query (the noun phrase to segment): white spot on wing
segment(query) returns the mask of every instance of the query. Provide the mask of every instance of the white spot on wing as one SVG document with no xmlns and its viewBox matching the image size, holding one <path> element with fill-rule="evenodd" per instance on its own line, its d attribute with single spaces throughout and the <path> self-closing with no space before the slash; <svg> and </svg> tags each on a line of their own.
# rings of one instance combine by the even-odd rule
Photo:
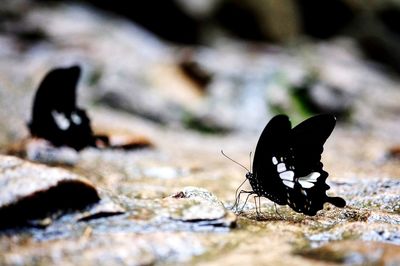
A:
<svg viewBox="0 0 400 266">
<path fill-rule="evenodd" d="M 294 182 L 285 180 L 283 180 L 283 183 L 287 186 L 291 188 L 294 188 Z"/>
<path fill-rule="evenodd" d="M 318 178 L 319 176 L 320 178 L 320 173 L 318 172 L 313 172 L 308 175 L 303 177 L 298 178 L 300 179 L 298 180 L 301 181 L 316 182 Z"/>
<path fill-rule="evenodd" d="M 313 172 L 308 175 L 303 177 L 301 177 L 298 179 L 298 183 L 304 188 L 309 188 L 313 187 L 315 182 L 317 182 L 318 177 L 320 177 L 320 173 L 318 172 Z"/>
<path fill-rule="evenodd" d="M 304 188 L 310 188 L 314 186 L 314 183 L 313 183 L 306 181 L 298 180 L 300 181 L 298 181 L 300 185 Z"/>
<path fill-rule="evenodd" d="M 294 181 L 293 180 L 294 176 L 294 172 L 292 171 L 285 171 L 287 172 L 283 172 L 279 174 L 280 178 L 284 180 Z"/>
<path fill-rule="evenodd" d="M 73 123 L 77 125 L 80 125 L 82 121 L 81 117 L 75 113 L 72 113 L 71 118 Z"/>
<path fill-rule="evenodd" d="M 277 166 L 277 171 L 280 173 L 286 171 L 286 165 L 283 163 L 279 163 Z"/>
<path fill-rule="evenodd" d="M 67 130 L 70 126 L 70 122 L 69 121 L 63 113 L 60 113 L 54 110 L 51 113 L 53 117 L 53 118 L 57 125 L 59 129 L 63 130 L 63 131 Z"/>
<path fill-rule="evenodd" d="M 277 159 L 274 155 L 274 157 L 272 157 L 272 161 L 274 165 L 277 165 L 278 163 Z"/>
</svg>

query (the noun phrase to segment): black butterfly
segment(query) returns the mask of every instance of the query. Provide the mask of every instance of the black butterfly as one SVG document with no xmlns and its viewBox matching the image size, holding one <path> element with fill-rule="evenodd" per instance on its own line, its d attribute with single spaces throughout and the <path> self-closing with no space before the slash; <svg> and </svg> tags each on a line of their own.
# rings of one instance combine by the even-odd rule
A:
<svg viewBox="0 0 400 266">
<path fill-rule="evenodd" d="M 304 121 L 292 129 L 289 119 L 286 115 L 278 115 L 272 118 L 263 131 L 258 142 L 254 156 L 253 167 L 253 172 L 247 172 L 246 177 L 250 183 L 253 191 L 240 191 L 250 194 L 248 195 L 256 194 L 256 197 L 265 197 L 280 205 L 289 205 L 294 211 L 312 216 L 323 208 L 324 203 L 328 202 L 338 207 L 344 207 L 346 204 L 345 200 L 339 197 L 330 197 L 326 195 L 326 191 L 330 188 L 325 182 L 329 174 L 323 170 L 323 165 L 320 161 L 323 150 L 323 145 L 333 130 L 336 122 L 335 116 L 326 114 L 312 117 Z"/>
<path fill-rule="evenodd" d="M 69 146 L 77 150 L 80 150 L 88 146 L 95 146 L 95 139 L 90 124 L 90 120 L 83 109 L 76 107 L 76 88 L 80 76 L 81 70 L 79 66 L 73 66 L 66 68 L 56 68 L 50 71 L 41 82 L 35 96 L 32 112 L 32 119 L 28 126 L 32 136 L 43 138 L 49 141 L 55 146 Z"/>
</svg>

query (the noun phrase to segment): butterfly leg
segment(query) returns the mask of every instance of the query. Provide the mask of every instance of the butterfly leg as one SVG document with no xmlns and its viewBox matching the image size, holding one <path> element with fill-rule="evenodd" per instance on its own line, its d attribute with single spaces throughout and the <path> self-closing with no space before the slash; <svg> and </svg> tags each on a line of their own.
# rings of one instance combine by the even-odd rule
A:
<svg viewBox="0 0 400 266">
<path fill-rule="evenodd" d="M 276 203 L 274 203 L 275 211 L 278 216 L 282 219 L 285 220 L 285 218 L 279 213 L 277 208 Z"/>
<path fill-rule="evenodd" d="M 261 213 L 261 209 L 260 200 L 260 196 L 254 196 L 254 200 L 256 211 L 257 220 L 259 217 L 260 219 Z M 257 197 L 258 199 L 258 206 L 257 203 Z"/>
<path fill-rule="evenodd" d="M 241 193 L 248 193 L 248 194 L 244 203 L 242 207 L 239 212 L 239 213 L 243 213 L 242 212 L 249 198 L 253 193 L 254 195 L 254 192 L 250 191 L 246 191 L 242 190 Z"/>
<path fill-rule="evenodd" d="M 237 198 L 237 200 L 232 208 L 233 211 L 234 209 L 234 212 L 238 212 L 239 202 L 240 204 L 240 198 L 242 193 L 253 193 L 252 191 L 248 191 L 242 190 L 238 193 Z"/>
<path fill-rule="evenodd" d="M 238 194 L 237 192 L 240 187 L 236 190 L 235 195 L 235 200 L 234 204 L 231 209 L 232 210 L 236 212 L 238 210 L 238 206 L 240 201 L 241 194 L 245 192 L 242 189 Z"/>
<path fill-rule="evenodd" d="M 235 202 L 233 206 L 232 205 L 232 210 L 235 209 L 237 209 L 239 202 L 240 197 L 240 193 L 238 194 L 239 189 L 241 188 L 246 181 L 247 180 L 246 178 L 236 190 L 235 193 Z M 242 189 L 241 193 L 243 191 Z"/>
</svg>

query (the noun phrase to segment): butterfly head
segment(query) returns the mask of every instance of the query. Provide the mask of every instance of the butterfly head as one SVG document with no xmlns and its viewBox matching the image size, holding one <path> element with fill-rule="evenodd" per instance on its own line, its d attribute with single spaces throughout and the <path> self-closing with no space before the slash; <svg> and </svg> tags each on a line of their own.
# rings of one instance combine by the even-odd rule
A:
<svg viewBox="0 0 400 266">
<path fill-rule="evenodd" d="M 246 179 L 250 180 L 253 179 L 253 173 L 249 172 L 247 172 L 246 175 Z"/>
<path fill-rule="evenodd" d="M 247 171 L 245 178 L 246 176 L 246 180 L 248 180 L 250 184 L 254 191 L 254 192 L 258 193 L 259 185 L 259 183 L 256 177 L 253 173 L 249 171 L 248 173 Z"/>
</svg>

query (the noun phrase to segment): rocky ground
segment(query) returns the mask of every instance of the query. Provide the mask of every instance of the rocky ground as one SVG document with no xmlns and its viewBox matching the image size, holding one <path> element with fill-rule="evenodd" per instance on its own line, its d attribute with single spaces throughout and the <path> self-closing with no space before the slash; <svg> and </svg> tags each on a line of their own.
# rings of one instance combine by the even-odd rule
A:
<svg viewBox="0 0 400 266">
<path fill-rule="evenodd" d="M 365 59 L 351 39 L 335 39 L 328 42 L 304 42 L 283 47 L 244 43 L 227 37 L 216 39 L 211 46 L 182 47 L 167 43 L 125 20 L 97 12 L 86 6 L 73 4 L 57 6 L 33 6 L 19 19 L 10 11 L 11 21 L 1 25 L 7 29 L 0 37 L 0 145 L 3 155 L 16 148 L 29 134 L 25 123 L 30 120 L 32 99 L 37 86 L 49 68 L 79 63 L 84 69 L 79 88 L 79 105 L 86 109 L 96 132 L 133 139 L 143 138 L 152 142 L 152 147 L 138 150 L 99 149 L 89 148 L 75 154 L 69 164 L 58 164 L 53 160 L 51 166 L 14 157 L 0 156 L 0 224 L 0 264 L 5 265 L 159 265 L 180 264 L 203 265 L 340 265 L 400 265 L 400 174 L 398 146 L 400 142 L 400 97 L 399 78 L 383 67 Z M 313 218 L 299 214 L 286 207 L 278 207 L 278 215 L 272 201 L 262 200 L 262 217 L 256 216 L 252 198 L 238 216 L 231 211 L 236 189 L 244 179 L 245 171 L 221 155 L 221 149 L 245 166 L 249 165 L 249 152 L 254 150 L 260 131 L 276 112 L 288 113 L 295 124 L 316 112 L 335 112 L 338 117 L 338 124 L 325 146 L 322 162 L 329 173 L 330 194 L 344 197 L 348 205 L 341 209 L 328 205 Z M 186 71 L 183 65 L 194 65 L 202 71 Z"/>
</svg>

